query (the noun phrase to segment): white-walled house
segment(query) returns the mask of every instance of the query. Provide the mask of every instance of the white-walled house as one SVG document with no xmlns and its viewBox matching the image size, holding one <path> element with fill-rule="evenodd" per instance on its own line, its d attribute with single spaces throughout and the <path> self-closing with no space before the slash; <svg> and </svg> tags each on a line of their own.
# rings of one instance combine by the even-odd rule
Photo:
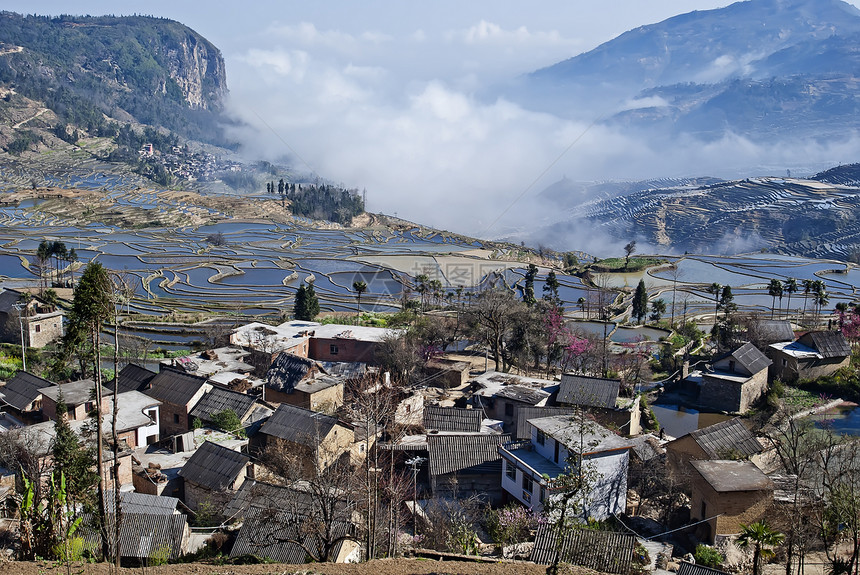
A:
<svg viewBox="0 0 860 575">
<path fill-rule="evenodd" d="M 512 442 L 499 447 L 499 452 L 502 458 L 502 488 L 517 500 L 535 511 L 542 511 L 547 497 L 553 497 L 553 479 L 566 472 L 569 455 L 581 452 L 592 486 L 583 503 L 583 518 L 605 519 L 612 515 L 625 512 L 630 443 L 626 440 L 591 420 L 574 415 L 560 415 L 528 420 L 532 436 L 527 440 Z"/>
</svg>

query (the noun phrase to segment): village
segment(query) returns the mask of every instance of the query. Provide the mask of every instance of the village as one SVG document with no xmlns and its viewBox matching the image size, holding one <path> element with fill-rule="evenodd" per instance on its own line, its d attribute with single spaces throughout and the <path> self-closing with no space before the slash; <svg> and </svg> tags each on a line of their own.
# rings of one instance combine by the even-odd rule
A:
<svg viewBox="0 0 860 575">
<path fill-rule="evenodd" d="M 550 280 L 541 300 L 527 287 L 521 299 L 508 289 L 487 289 L 467 304 L 434 305 L 421 289 L 411 308 L 412 322 L 402 327 L 372 327 L 341 314 L 342 323 L 291 318 L 279 324 L 251 321 L 220 331 L 210 348 L 143 366 L 126 357 L 70 358 L 80 378 L 54 381 L 22 368 L 0 387 L 3 410 L 0 454 L 7 552 L 17 558 L 43 556 L 45 547 L 73 543 L 65 558 L 112 557 L 129 564 L 153 565 L 189 557 L 260 558 L 283 563 L 348 562 L 407 554 L 437 558 L 490 557 L 556 566 L 561 562 L 609 573 L 678 573 L 763 572 L 765 558 L 802 569 L 857 564 L 860 526 L 856 512 L 858 452 L 852 438 L 827 427 L 827 411 L 850 404 L 844 398 L 808 392 L 820 381 L 853 371 L 850 337 L 858 312 L 843 305 L 828 321 L 821 315 L 774 319 L 757 315 L 733 320 L 728 304 L 711 338 L 700 335 L 662 361 L 678 369 L 658 380 L 648 365 L 650 355 L 635 344 L 607 346 L 607 339 L 568 330 Z M 64 308 L 34 292 L 5 289 L 0 295 L 0 313 L 7 340 L 38 349 L 69 338 Z M 718 418 L 675 436 L 658 419 L 648 402 L 668 402 Z M 90 473 L 89 484 L 64 474 L 64 509 L 44 512 L 28 508 L 21 502 L 57 498 L 58 470 Z M 516 348 L 534 329 L 551 335 L 541 351 Z M 100 525 L 92 496 L 97 483 L 107 511 Z M 60 448 L 68 440 L 90 458 L 81 463 Z M 42 512 L 57 526 L 42 542 Z M 115 366 L 115 377 L 92 371 L 92 365 Z M 550 319 L 534 328 L 524 318 L 531 314 Z M 489 333 L 505 316 L 513 323 L 495 335 Z M 467 323 L 489 332 L 478 341 Z M 83 271 L 75 297 L 86 284 L 90 265 Z M 91 471 L 98 451 L 103 477 Z M 294 314 L 307 316 L 297 297 Z M 636 301 L 628 320 L 636 324 Z M 504 313 L 527 314 L 514 321 Z"/>
</svg>

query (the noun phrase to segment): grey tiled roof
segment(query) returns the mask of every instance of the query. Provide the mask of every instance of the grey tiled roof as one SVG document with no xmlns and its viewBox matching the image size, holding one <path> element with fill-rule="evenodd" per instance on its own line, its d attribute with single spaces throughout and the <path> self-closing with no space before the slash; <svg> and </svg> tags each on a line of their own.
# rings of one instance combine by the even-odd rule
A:
<svg viewBox="0 0 860 575">
<path fill-rule="evenodd" d="M 288 393 L 291 393 L 299 382 L 306 378 L 315 366 L 324 372 L 323 367 L 313 360 L 295 355 L 287 352 L 281 352 L 274 360 L 267 373 L 267 387 Z"/>
<path fill-rule="evenodd" d="M 300 505 L 306 501 L 310 502 L 306 495 L 290 488 L 249 480 L 245 480 L 224 510 L 224 515 L 229 518 L 243 518 L 252 506 L 274 507 L 281 509 L 285 509 L 290 506 Z"/>
<path fill-rule="evenodd" d="M 0 311 L 9 314 L 18 312 L 11 306 L 20 300 L 21 292 L 6 289 L 0 293 Z"/>
<path fill-rule="evenodd" d="M 187 516 L 183 514 L 155 514 L 127 513 L 123 512 L 120 530 L 120 553 L 122 557 L 148 559 L 167 550 L 167 559 L 176 559 L 182 554 L 186 545 L 186 534 Z M 101 538 L 97 524 L 93 516 L 87 515 L 82 523 L 80 533 L 85 540 L 92 545 L 100 545 Z"/>
<path fill-rule="evenodd" d="M 215 386 L 203 396 L 190 412 L 190 416 L 199 418 L 203 421 L 210 421 L 212 416 L 227 410 L 231 410 L 243 421 L 253 408 L 255 403 L 255 398 L 246 394 L 229 390 Z"/>
<path fill-rule="evenodd" d="M 560 551 L 562 557 L 560 561 L 606 573 L 628 574 L 632 572 L 634 553 L 637 542 L 636 537 L 628 533 L 601 531 L 586 529 L 570 529 L 565 532 Z M 530 559 L 533 562 L 545 565 L 551 564 L 556 554 L 556 531 L 553 523 L 545 523 L 539 527 Z"/>
<path fill-rule="evenodd" d="M 573 405 L 608 408 L 615 408 L 620 386 L 620 380 L 584 376 L 572 374 L 563 374 L 557 398 L 558 403 Z"/>
<path fill-rule="evenodd" d="M 8 381 L 4 387 L 0 387 L 0 393 L 3 397 L 3 401 L 19 411 L 24 411 L 30 404 L 41 396 L 40 389 L 55 386 L 57 384 L 26 372 L 20 371 Z"/>
<path fill-rule="evenodd" d="M 774 490 L 774 482 L 766 475 L 754 464 L 748 461 L 722 460 L 692 460 L 691 464 L 715 491 L 723 493 L 730 492 Z"/>
<path fill-rule="evenodd" d="M 763 354 L 760 350 L 750 343 L 746 343 L 730 354 L 735 360 L 746 368 L 750 373 L 755 374 L 765 369 L 772 364 L 772 361 Z"/>
<path fill-rule="evenodd" d="M 206 440 L 194 453 L 180 470 L 178 474 L 186 480 L 214 491 L 220 491 L 228 488 L 245 470 L 246 465 L 250 461 L 249 457 L 239 452 Z"/>
<path fill-rule="evenodd" d="M 730 420 L 724 421 L 690 433 L 690 435 L 712 460 L 723 457 L 730 452 L 736 452 L 746 457 L 754 455 L 763 451 L 761 444 L 742 422 L 738 417 Z"/>
<path fill-rule="evenodd" d="M 119 373 L 119 379 L 118 383 L 119 393 L 123 393 L 129 391 L 143 391 L 157 374 L 157 373 L 135 364 L 127 364 Z M 113 380 L 107 386 L 113 389 Z"/>
<path fill-rule="evenodd" d="M 431 475 L 436 476 L 458 471 L 501 459 L 498 451 L 498 447 L 510 441 L 510 434 L 497 435 L 483 434 L 428 434 L 427 438 L 429 455 L 429 470 Z"/>
<path fill-rule="evenodd" d="M 336 425 L 344 425 L 337 418 L 321 413 L 282 403 L 275 412 L 262 426 L 259 433 L 279 438 L 310 447 L 316 447 L 319 438 L 327 436 Z"/>
<path fill-rule="evenodd" d="M 681 561 L 676 575 L 728 575 L 726 572 L 696 564 L 683 561 Z"/>
<path fill-rule="evenodd" d="M 842 333 L 837 331 L 813 331 L 806 334 L 800 338 L 801 342 L 818 351 L 824 358 L 846 357 L 852 353 L 850 347 Z"/>
<path fill-rule="evenodd" d="M 576 408 L 570 407 L 547 407 L 517 406 L 515 412 L 517 427 L 515 437 L 518 440 L 529 439 L 531 436 L 531 427 L 528 422 L 529 419 L 557 416 L 558 415 L 570 415 L 576 413 Z"/>
<path fill-rule="evenodd" d="M 785 320 L 759 320 L 755 326 L 759 341 L 766 345 L 779 342 L 784 342 L 793 341 L 795 337 L 789 321 Z"/>
<path fill-rule="evenodd" d="M 309 517 L 294 514 L 287 511 L 268 508 L 251 507 L 245 517 L 230 554 L 231 557 L 250 555 L 267 558 L 280 563 L 299 564 L 308 562 L 309 558 L 306 550 L 295 541 L 300 541 L 316 554 L 320 553 L 319 543 L 307 530 L 307 525 L 313 523 Z M 349 524 L 342 522 L 332 522 L 332 536 L 337 537 L 345 536 L 354 531 Z M 339 554 L 343 543 L 339 543 L 334 550 L 334 558 Z"/>
<path fill-rule="evenodd" d="M 150 382 L 150 388 L 145 391 L 146 394 L 167 403 L 175 405 L 187 405 L 202 386 L 206 384 L 206 378 L 200 377 L 165 366 L 160 371 Z"/>
<path fill-rule="evenodd" d="M 423 423 L 425 429 L 450 432 L 480 432 L 483 417 L 483 412 L 479 409 L 465 409 L 449 407 L 431 406 L 424 406 Z"/>
</svg>

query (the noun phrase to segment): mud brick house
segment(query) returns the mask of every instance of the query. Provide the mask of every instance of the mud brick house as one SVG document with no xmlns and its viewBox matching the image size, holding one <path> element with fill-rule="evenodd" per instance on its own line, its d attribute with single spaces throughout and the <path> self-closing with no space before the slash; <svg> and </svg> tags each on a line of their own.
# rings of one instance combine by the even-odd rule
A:
<svg viewBox="0 0 860 575">
<path fill-rule="evenodd" d="M 751 343 L 746 343 L 735 350 L 715 360 L 711 366 L 711 370 L 703 373 L 698 402 L 701 406 L 711 410 L 732 413 L 743 413 L 749 410 L 756 401 L 766 393 L 768 385 L 768 369 L 773 362 Z"/>
<path fill-rule="evenodd" d="M 59 385 L 53 385 L 41 389 L 42 399 L 42 411 L 45 418 L 56 421 L 57 415 L 56 410 L 58 401 L 61 394 L 67 408 L 67 419 L 74 421 L 80 421 L 86 419 L 92 411 L 96 408 L 94 396 L 95 390 L 95 382 L 90 379 L 86 379 Z M 102 400 L 100 408 L 100 413 L 107 413 L 110 408 L 110 398 L 112 391 L 106 387 L 102 387 Z"/>
<path fill-rule="evenodd" d="M 163 366 L 161 370 L 150 382 L 150 387 L 144 392 L 149 396 L 159 400 L 162 404 L 160 408 L 160 435 L 162 439 L 188 431 L 192 425 L 191 411 L 197 403 L 212 387 L 204 378 L 192 375 L 178 369 Z"/>
<path fill-rule="evenodd" d="M 601 520 L 611 515 L 626 512 L 627 476 L 631 443 L 593 421 L 575 415 L 560 415 L 528 420 L 532 431 L 530 439 L 505 443 L 498 448 L 502 459 L 502 487 L 508 495 L 535 511 L 542 510 L 547 497 L 552 497 L 553 480 L 566 471 L 570 454 L 582 452 L 583 464 L 588 466 L 594 471 L 595 481 L 588 499 L 583 505 L 583 517 Z"/>
<path fill-rule="evenodd" d="M 717 537 L 733 535 L 740 533 L 743 525 L 752 523 L 764 517 L 773 503 L 774 484 L 761 470 L 749 461 L 719 460 L 691 461 L 694 471 L 692 478 L 691 521 L 707 521 L 699 526 L 696 534 L 700 540 L 713 544 Z"/>
<path fill-rule="evenodd" d="M 260 429 L 250 440 L 249 451 L 258 457 L 266 448 L 281 446 L 296 456 L 297 463 L 302 465 L 306 474 L 311 474 L 329 467 L 342 457 L 348 457 L 355 441 L 355 433 L 352 426 L 339 420 L 335 417 L 287 404 L 281 404 L 270 418 L 264 422 Z"/>
<path fill-rule="evenodd" d="M 57 384 L 24 371 L 18 371 L 0 390 L 0 401 L 13 410 L 15 414 L 24 420 L 31 423 L 42 421 L 42 405 L 43 397 L 41 389 L 45 388 L 56 387 Z"/>
<path fill-rule="evenodd" d="M 8 289 L 0 293 L 0 341 L 20 345 L 23 331 L 24 346 L 40 348 L 63 337 L 63 322 L 64 312 L 34 297 L 22 301 L 22 292 Z M 16 309 L 16 305 L 24 305 L 20 311 Z"/>
<path fill-rule="evenodd" d="M 843 334 L 837 331 L 812 331 L 803 335 L 795 341 L 776 343 L 768 346 L 768 354 L 773 361 L 771 368 L 771 376 L 786 381 L 795 381 L 805 379 L 813 379 L 829 375 L 850 364 L 851 349 Z"/>
<path fill-rule="evenodd" d="M 190 509 L 197 511 L 204 505 L 214 505 L 216 510 L 221 510 L 245 481 L 246 474 L 253 476 L 253 469 L 248 456 L 237 451 L 207 440 L 193 454 L 179 472 L 179 476 L 183 479 L 182 500 Z"/>
<path fill-rule="evenodd" d="M 424 367 L 424 373 L 427 385 L 448 389 L 453 388 L 457 388 L 467 383 L 469 379 L 471 366 L 468 362 L 438 357 L 428 360 Z"/>
<path fill-rule="evenodd" d="M 556 399 L 557 404 L 567 406 L 575 406 L 585 408 L 602 425 L 614 428 L 627 435 L 638 435 L 641 431 L 641 413 L 639 405 L 639 397 L 631 398 L 619 398 L 620 380 L 586 376 L 568 373 L 563 374 Z"/>
<path fill-rule="evenodd" d="M 343 404 L 344 385 L 342 380 L 328 376 L 321 363 L 307 358 L 284 352 L 277 356 L 268 371 L 264 399 L 271 403 L 280 403 L 293 405 L 314 411 L 333 412 Z"/>
<path fill-rule="evenodd" d="M 734 418 L 698 430 L 671 441 L 665 445 L 667 453 L 667 463 L 670 469 L 674 473 L 686 474 L 689 470 L 689 462 L 693 460 L 740 459 L 747 459 L 755 457 L 763 452 L 763 447 L 756 437 L 750 432 L 740 419 Z"/>
</svg>

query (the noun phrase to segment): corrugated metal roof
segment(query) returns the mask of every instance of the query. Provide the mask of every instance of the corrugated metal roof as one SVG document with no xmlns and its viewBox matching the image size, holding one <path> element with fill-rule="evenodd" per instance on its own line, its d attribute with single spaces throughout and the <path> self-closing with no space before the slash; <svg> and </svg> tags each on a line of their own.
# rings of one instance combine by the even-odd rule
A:
<svg viewBox="0 0 860 575">
<path fill-rule="evenodd" d="M 626 574 L 632 572 L 635 548 L 637 543 L 636 537 L 630 534 L 586 529 L 570 529 L 565 531 L 564 538 L 560 549 L 561 561 L 605 573 Z M 556 556 L 556 530 L 554 525 L 547 523 L 539 527 L 530 559 L 537 564 L 550 565 Z"/>
<path fill-rule="evenodd" d="M 42 395 L 40 389 L 58 385 L 57 384 L 24 371 L 19 371 L 0 389 L 0 393 L 3 397 L 3 401 L 19 411 L 25 411 L 30 404 Z"/>
<path fill-rule="evenodd" d="M 765 369 L 771 365 L 773 361 L 768 358 L 759 350 L 749 342 L 744 344 L 730 354 L 735 360 L 746 368 L 750 373 L 755 374 Z"/>
<path fill-rule="evenodd" d="M 850 347 L 842 333 L 838 331 L 812 331 L 802 336 L 799 341 L 817 350 L 824 358 L 846 357 L 852 353 Z"/>
<path fill-rule="evenodd" d="M 187 516 L 183 514 L 154 514 L 128 513 L 123 512 L 121 516 L 119 551 L 122 557 L 146 559 L 162 556 L 165 552 L 168 559 L 175 560 L 184 553 L 187 543 Z M 79 532 L 90 545 L 100 546 L 101 538 L 98 526 L 93 515 L 85 515 Z M 110 541 L 113 533 L 110 529 Z"/>
<path fill-rule="evenodd" d="M 297 505 L 311 504 L 310 498 L 304 493 L 285 487 L 249 480 L 245 480 L 224 510 L 224 516 L 231 518 L 244 518 L 251 506 L 268 506 L 283 509 Z"/>
<path fill-rule="evenodd" d="M 227 410 L 231 410 L 243 421 L 253 408 L 255 403 L 255 398 L 246 394 L 229 390 L 216 386 L 205 394 L 190 412 L 190 416 L 199 418 L 203 421 L 210 421 L 212 416 Z"/>
<path fill-rule="evenodd" d="M 260 433 L 279 438 L 310 447 L 316 447 L 320 438 L 326 437 L 334 427 L 340 425 L 347 427 L 334 417 L 321 413 L 282 403 L 275 412 L 261 427 Z"/>
<path fill-rule="evenodd" d="M 239 452 L 206 440 L 201 447 L 197 449 L 177 474 L 186 480 L 214 491 L 220 491 L 228 488 L 237 477 L 244 473 L 246 465 L 250 461 L 249 457 Z"/>
<path fill-rule="evenodd" d="M 133 492 L 120 492 L 121 501 L 120 505 L 123 516 L 127 514 L 151 514 L 156 515 L 160 514 L 169 515 L 175 513 L 180 500 L 173 497 L 152 495 L 143 493 Z M 109 514 L 114 512 L 115 497 L 113 490 L 106 490 L 105 495 L 106 502 Z"/>
<path fill-rule="evenodd" d="M 728 575 L 726 572 L 691 563 L 685 561 L 681 561 L 676 575 Z"/>
<path fill-rule="evenodd" d="M 248 511 L 230 554 L 231 558 L 250 554 L 280 563 L 299 564 L 308 562 L 312 559 L 298 541 L 318 556 L 322 547 L 319 541 L 312 533 L 318 528 L 319 520 L 313 517 L 300 515 L 281 510 L 253 506 Z M 332 522 L 332 538 L 344 537 L 353 532 L 353 527 L 344 522 Z M 342 542 L 335 547 L 333 556 L 338 557 Z"/>
<path fill-rule="evenodd" d="M 143 391 L 157 374 L 157 373 L 135 364 L 127 364 L 119 373 L 118 383 L 119 393 L 130 391 Z M 113 389 L 113 380 L 107 386 Z"/>
<path fill-rule="evenodd" d="M 531 427 L 528 422 L 529 419 L 533 419 L 561 415 L 570 415 L 575 413 L 577 409 L 570 407 L 547 407 L 517 406 L 515 413 L 517 427 L 515 436 L 518 441 L 531 438 Z"/>
<path fill-rule="evenodd" d="M 572 405 L 610 408 L 615 408 L 620 386 L 620 381 L 615 379 L 609 379 L 570 374 L 563 374 L 561 381 L 557 398 L 557 402 Z"/>
<path fill-rule="evenodd" d="M 198 391 L 206 384 L 206 378 L 197 376 L 162 365 L 161 371 L 151 380 L 149 389 L 145 390 L 146 394 L 167 403 L 175 405 L 187 405 Z"/>
<path fill-rule="evenodd" d="M 479 432 L 481 428 L 481 424 L 483 420 L 483 412 L 479 409 L 466 409 L 450 407 L 432 406 L 424 406 L 423 423 L 425 429 L 450 432 Z"/>
<path fill-rule="evenodd" d="M 281 352 L 274 360 L 267 373 L 267 386 L 272 389 L 282 391 L 287 393 L 291 393 L 297 384 L 307 377 L 314 367 L 324 372 L 325 371 L 320 364 L 313 360 L 295 355 L 287 352 Z"/>
<path fill-rule="evenodd" d="M 502 459 L 498 452 L 498 447 L 510 441 L 510 434 L 497 435 L 481 434 L 428 434 L 427 438 L 428 446 L 430 475 L 437 476 L 476 466 L 485 463 Z"/>
<path fill-rule="evenodd" d="M 724 421 L 690 433 L 690 435 L 705 452 L 709 458 L 714 459 L 724 457 L 729 453 L 738 453 L 746 457 L 754 455 L 763 451 L 761 444 L 742 422 L 738 417 L 730 420 Z"/>
</svg>

